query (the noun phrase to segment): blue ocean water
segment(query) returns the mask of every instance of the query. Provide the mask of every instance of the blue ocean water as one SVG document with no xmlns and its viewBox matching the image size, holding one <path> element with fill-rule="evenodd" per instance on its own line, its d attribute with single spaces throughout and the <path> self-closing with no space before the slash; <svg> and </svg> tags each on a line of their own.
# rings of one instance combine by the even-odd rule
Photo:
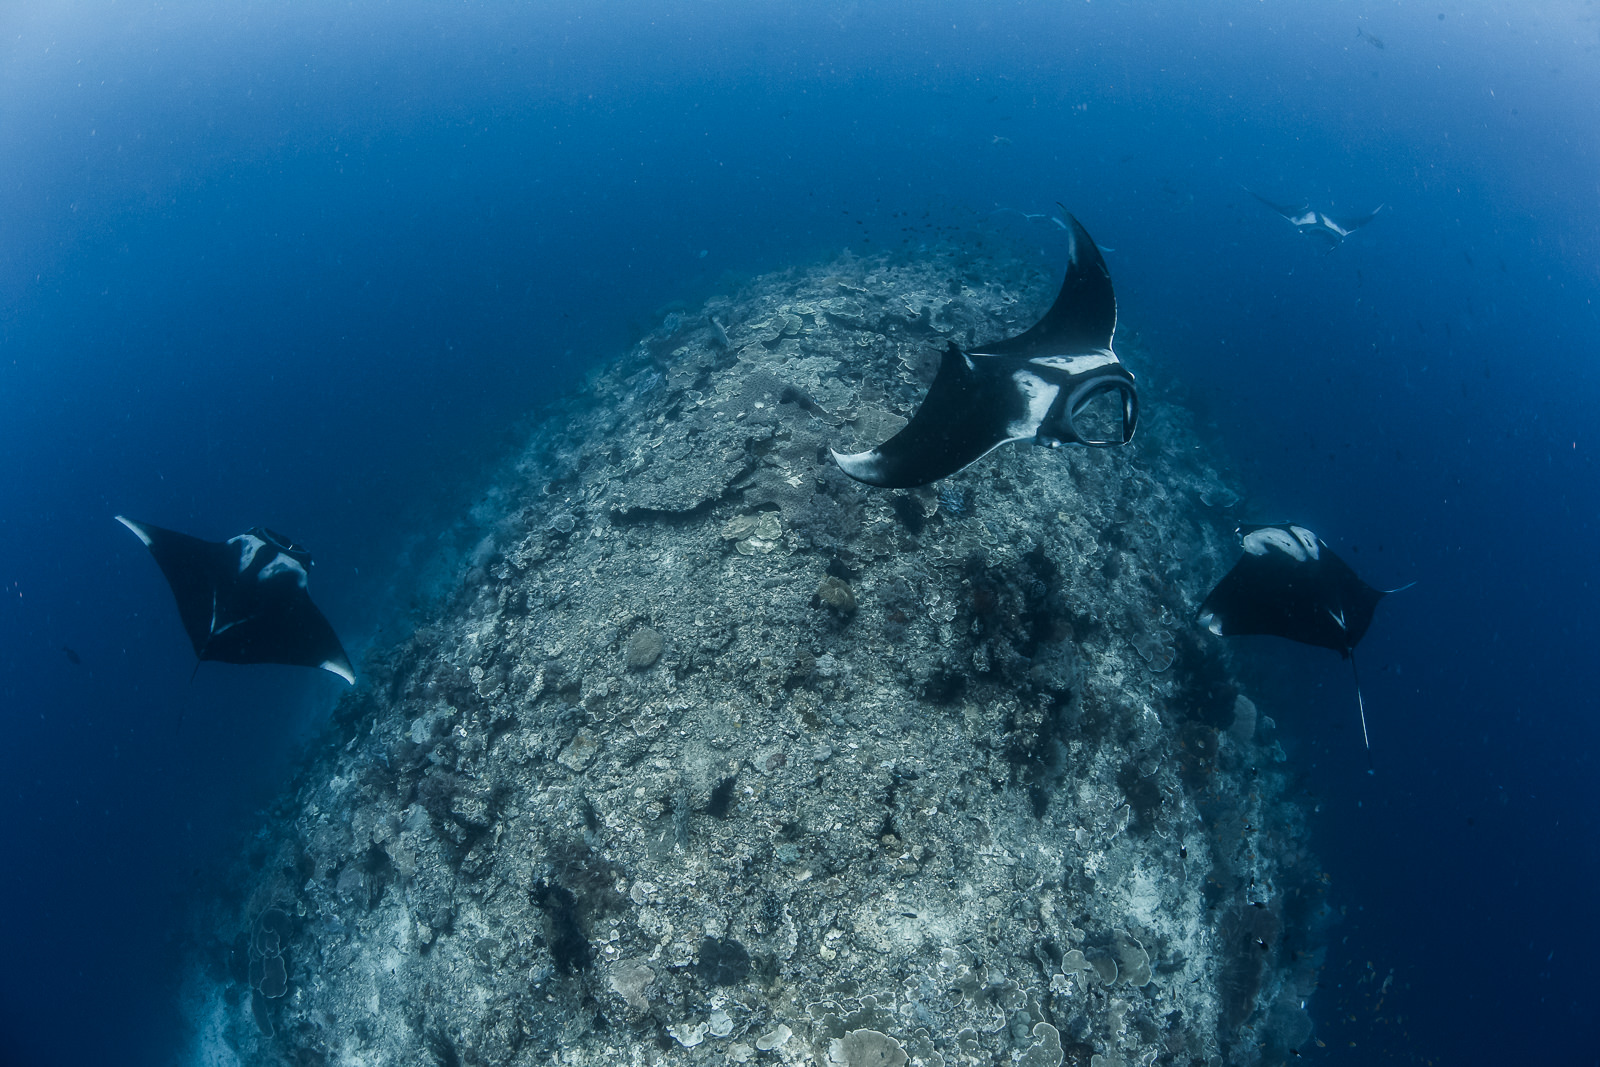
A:
<svg viewBox="0 0 1600 1067">
<path fill-rule="evenodd" d="M 1587 1027 L 1597 989 L 1594 621 L 1600 267 L 1600 23 L 1591 4 L 954 3 L 755 5 L 727 3 L 43 3 L 17 0 L 0 9 L 0 704 L 9 756 L 0 849 L 8 966 L 0 969 L 0 1063 L 171 1063 L 182 1026 L 175 999 L 184 918 L 205 881 L 280 792 L 343 683 L 314 671 L 205 665 L 197 672 L 160 574 L 114 513 L 221 539 L 260 522 L 293 535 L 318 557 L 310 588 L 353 652 L 392 637 L 425 587 L 424 565 L 529 416 L 684 300 L 841 249 L 908 253 L 938 236 L 1035 240 L 1043 262 L 1062 251 L 1048 225 L 1020 220 L 1063 201 L 1108 249 L 1135 371 L 1183 394 L 1249 489 L 1239 517 L 1309 524 L 1376 586 L 1417 585 L 1386 600 L 1360 654 L 1374 754 L 1368 775 L 1348 670 L 1333 654 L 1260 639 L 1251 646 L 1304 786 L 1339 919 L 1313 1012 L 1322 1044 L 1304 1053 L 1330 1063 L 1600 1062 Z M 1379 217 L 1331 253 L 1298 235 L 1241 189 Z"/>
</svg>

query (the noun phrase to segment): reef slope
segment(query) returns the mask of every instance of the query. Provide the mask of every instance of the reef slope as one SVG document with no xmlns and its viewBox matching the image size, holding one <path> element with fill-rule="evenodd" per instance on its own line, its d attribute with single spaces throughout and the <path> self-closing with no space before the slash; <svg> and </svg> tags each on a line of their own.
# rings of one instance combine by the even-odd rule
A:
<svg viewBox="0 0 1600 1067">
<path fill-rule="evenodd" d="M 453 599 L 404 644 L 373 656 L 313 758 L 207 912 L 188 992 L 197 1059 L 210 1063 L 395 1065 L 700 1063 L 1133 1065 L 1277 1063 L 1311 1031 L 1301 1003 L 1315 987 L 1313 867 L 1270 721 L 1243 698 L 1220 644 L 1191 624 L 1198 599 L 1234 558 L 1227 520 L 1198 501 L 1229 495 L 1180 409 L 1147 394 L 1139 440 L 1117 450 L 1006 448 L 932 489 L 908 493 L 867 490 L 833 468 L 826 448 L 863 449 L 889 436 L 915 408 L 947 338 L 966 345 L 1026 327 L 1055 293 L 1053 279 L 1016 263 L 933 253 L 913 264 L 851 258 L 763 279 L 668 322 L 547 414 L 496 495 L 505 509 L 463 566 Z"/>
</svg>

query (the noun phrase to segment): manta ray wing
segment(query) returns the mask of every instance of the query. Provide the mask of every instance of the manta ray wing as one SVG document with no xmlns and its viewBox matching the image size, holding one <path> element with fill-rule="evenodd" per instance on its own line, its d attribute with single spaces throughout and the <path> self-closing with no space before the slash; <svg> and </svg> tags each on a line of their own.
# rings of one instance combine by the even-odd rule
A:
<svg viewBox="0 0 1600 1067">
<path fill-rule="evenodd" d="M 976 353 L 1030 357 L 1092 352 L 1111 349 L 1117 318 L 1116 302 L 1108 268 L 1098 247 L 1078 220 L 1063 208 L 1071 237 L 1067 270 L 1062 286 L 1053 305 L 1037 323 L 1019 335 L 975 348 Z"/>
<path fill-rule="evenodd" d="M 1327 598 L 1337 604 L 1328 613 L 1338 615 L 1347 642 L 1345 651 L 1352 651 L 1365 635 L 1373 619 L 1377 605 L 1389 591 L 1374 588 L 1363 581 L 1346 562 L 1331 552 L 1324 550 L 1323 580 Z"/>
<path fill-rule="evenodd" d="M 323 668 L 353 681 L 350 664 L 331 625 L 302 589 L 296 594 L 268 599 L 259 610 L 216 634 L 200 658 L 237 664 L 270 663 Z"/>
<path fill-rule="evenodd" d="M 117 520 L 139 537 L 158 564 L 175 598 L 182 623 L 197 656 L 201 655 L 211 635 L 218 604 L 217 592 L 232 580 L 237 554 L 227 544 L 207 541 L 185 534 L 117 516 Z"/>
<path fill-rule="evenodd" d="M 910 488 L 928 484 L 960 470 L 1006 442 L 1033 437 L 1056 394 L 1055 388 L 1023 370 L 1024 360 L 986 356 L 967 356 L 952 343 L 946 350 L 934 381 L 912 420 L 898 433 L 870 451 L 853 454 L 832 453 L 843 472 L 858 480 L 881 488 Z M 1018 374 L 1029 380 L 1019 383 Z"/>
<path fill-rule="evenodd" d="M 1347 237 L 1356 230 L 1371 222 L 1383 209 L 1385 205 L 1380 204 L 1378 208 L 1362 216 L 1335 216 L 1323 215 L 1322 218 L 1327 227 L 1338 234 L 1340 238 Z"/>
<path fill-rule="evenodd" d="M 1311 211 L 1309 203 L 1302 203 L 1298 205 L 1287 205 L 1278 203 L 1261 196 L 1248 188 L 1241 186 L 1252 197 L 1298 227 L 1316 223 L 1316 213 Z"/>
</svg>

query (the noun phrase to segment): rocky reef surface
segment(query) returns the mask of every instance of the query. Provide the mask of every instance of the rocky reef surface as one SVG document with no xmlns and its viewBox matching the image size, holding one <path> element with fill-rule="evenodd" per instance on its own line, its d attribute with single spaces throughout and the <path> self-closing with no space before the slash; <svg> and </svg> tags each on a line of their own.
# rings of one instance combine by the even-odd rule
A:
<svg viewBox="0 0 1600 1067">
<path fill-rule="evenodd" d="M 497 518 L 463 562 L 451 601 L 403 644 L 373 654 L 306 766 L 202 916 L 187 994 L 196 1062 L 293 1065 L 510 1064 L 1124 1065 L 1281 1063 L 1309 1037 L 1322 899 L 1273 723 L 1244 694 L 1222 645 L 1191 622 L 1197 602 L 1237 555 L 1227 515 L 1200 502 L 1234 498 L 1180 408 L 1147 393 L 1136 443 L 1113 450 L 1005 448 L 938 486 L 915 492 L 874 491 L 844 478 L 827 454 L 881 442 L 916 409 L 947 338 L 966 345 L 1027 327 L 1052 299 L 1059 279 L 1011 260 L 936 252 L 915 263 L 853 258 L 761 279 L 664 324 L 547 414 L 492 497 Z"/>
</svg>

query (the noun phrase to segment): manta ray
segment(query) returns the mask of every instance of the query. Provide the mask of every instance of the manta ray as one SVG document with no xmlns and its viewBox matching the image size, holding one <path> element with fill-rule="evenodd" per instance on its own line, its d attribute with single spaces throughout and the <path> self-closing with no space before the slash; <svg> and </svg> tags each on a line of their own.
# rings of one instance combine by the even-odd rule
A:
<svg viewBox="0 0 1600 1067">
<path fill-rule="evenodd" d="M 1246 192 L 1292 224 L 1302 234 L 1313 240 L 1324 243 L 1330 252 L 1341 244 L 1346 237 L 1375 218 L 1385 205 L 1381 204 L 1372 211 L 1363 216 L 1336 217 L 1314 210 L 1306 203 L 1296 206 L 1275 203 L 1246 188 Z"/>
<path fill-rule="evenodd" d="M 291 540 L 261 526 L 219 543 L 116 516 L 150 550 L 172 590 L 184 626 L 199 661 L 212 660 L 239 664 L 268 663 L 318 667 L 354 683 L 354 670 L 334 630 L 308 596 L 307 585 L 311 554 Z"/>
<path fill-rule="evenodd" d="M 1206 597 L 1199 608 L 1198 621 L 1219 636 L 1265 634 L 1337 651 L 1355 667 L 1354 650 L 1369 628 L 1378 604 L 1391 590 L 1377 590 L 1366 583 L 1313 532 L 1302 526 L 1290 524 L 1241 525 L 1237 531 L 1245 554 Z M 1370 749 L 1358 674 L 1356 683 L 1364 740 Z"/>
<path fill-rule="evenodd" d="M 1129 443 L 1136 427 L 1138 406 L 1134 377 L 1111 349 L 1117 311 L 1111 280 L 1102 253 L 1079 222 L 1063 208 L 1070 245 L 1066 275 L 1056 301 L 1040 321 L 1021 334 L 966 350 L 949 343 L 928 393 L 909 423 L 890 439 L 865 452 L 846 454 L 833 450 L 834 461 L 849 477 L 879 488 L 914 488 L 950 476 L 1007 442 L 1030 440 L 1056 448 L 1067 442 L 1102 448 Z M 1120 394 L 1120 433 L 1107 439 L 1081 419 L 1093 399 L 1112 392 Z"/>
</svg>

